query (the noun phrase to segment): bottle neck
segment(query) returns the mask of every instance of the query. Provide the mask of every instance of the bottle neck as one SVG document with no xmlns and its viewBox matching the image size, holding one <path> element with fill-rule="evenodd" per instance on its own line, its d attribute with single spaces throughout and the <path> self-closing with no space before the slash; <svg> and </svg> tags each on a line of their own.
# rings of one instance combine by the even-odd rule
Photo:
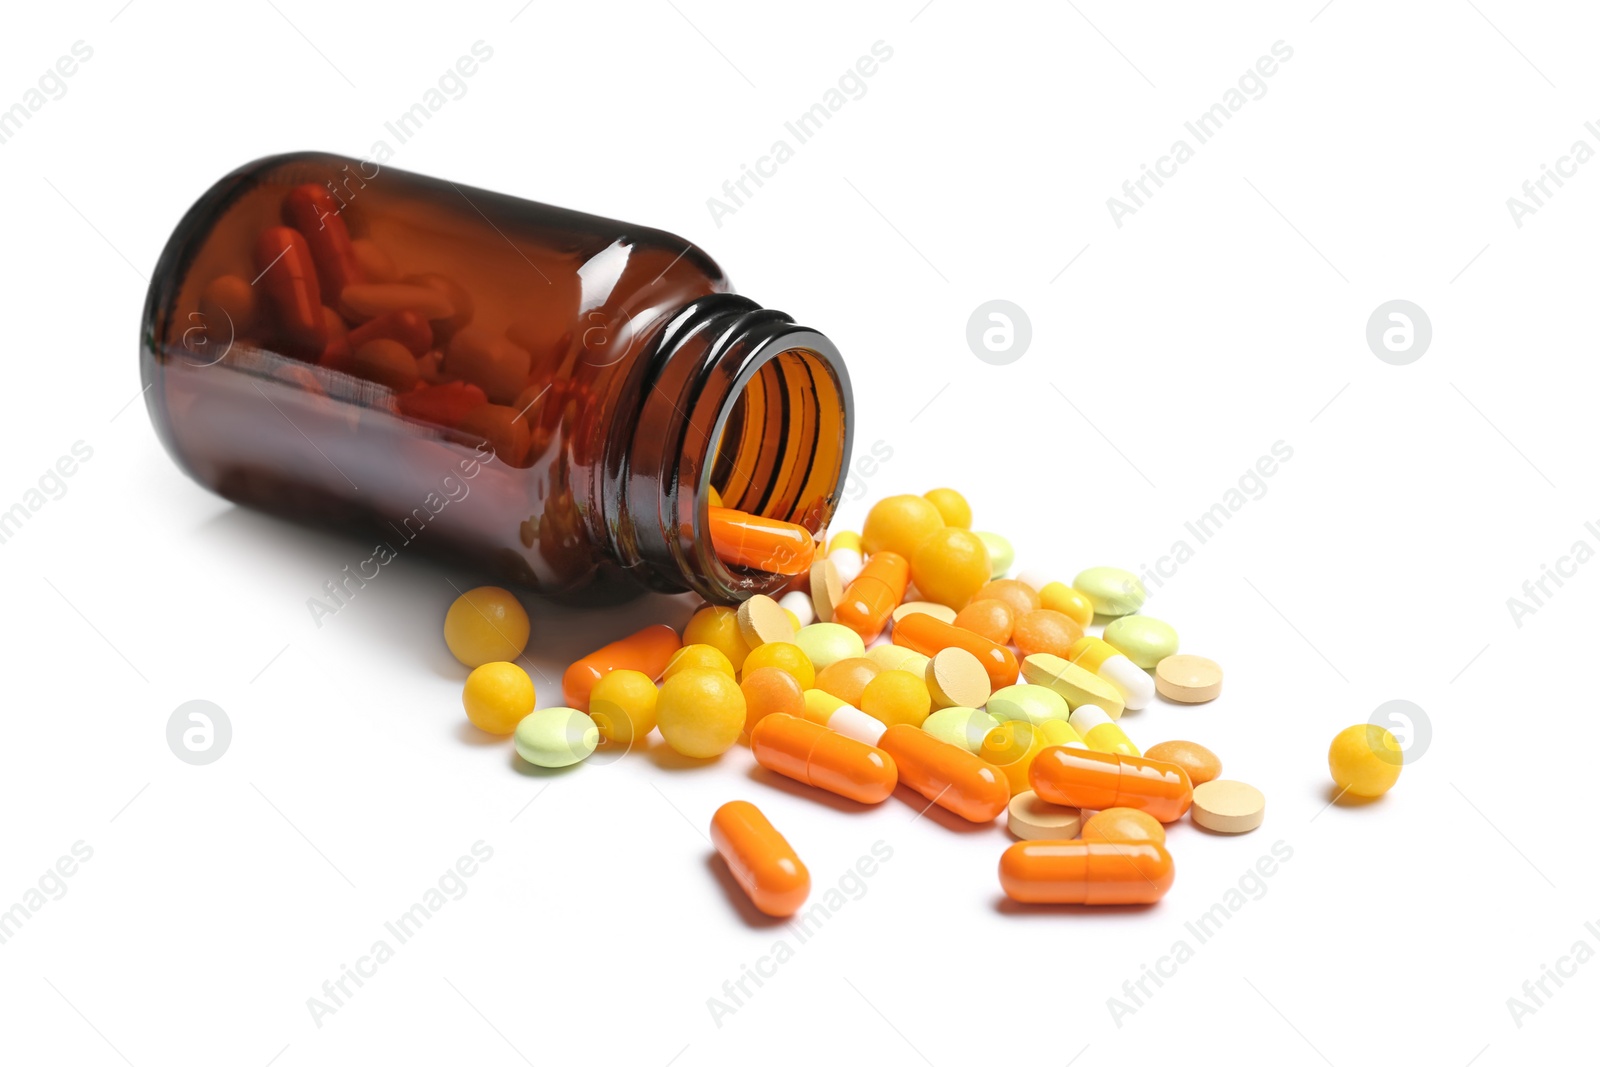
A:
<svg viewBox="0 0 1600 1067">
<path fill-rule="evenodd" d="M 725 507 L 797 524 L 818 534 L 825 530 L 843 490 L 852 440 L 852 395 L 841 355 L 826 337 L 736 294 L 715 294 L 689 303 L 668 321 L 641 360 L 642 372 L 636 379 L 636 422 L 618 433 L 604 469 L 600 513 L 608 517 L 605 535 L 618 562 L 644 584 L 666 592 L 695 591 L 712 603 L 730 603 L 779 589 L 791 578 L 724 563 L 713 551 L 707 514 L 713 486 Z"/>
</svg>

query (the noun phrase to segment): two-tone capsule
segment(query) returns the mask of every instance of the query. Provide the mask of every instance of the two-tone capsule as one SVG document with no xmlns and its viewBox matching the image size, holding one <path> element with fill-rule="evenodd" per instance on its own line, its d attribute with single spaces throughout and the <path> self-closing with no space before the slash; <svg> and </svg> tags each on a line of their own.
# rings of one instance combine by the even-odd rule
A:
<svg viewBox="0 0 1600 1067">
<path fill-rule="evenodd" d="M 805 707 L 804 716 L 807 720 L 865 744 L 876 746 L 886 728 L 886 724 L 837 696 L 820 689 L 811 689 L 804 692 Z"/>
<path fill-rule="evenodd" d="M 1174 822 L 1190 808 L 1194 792 L 1186 772 L 1176 764 L 1107 752 L 1056 746 L 1039 753 L 1029 768 L 1029 782 L 1037 796 L 1053 804 L 1096 810 L 1118 807 L 1129 807 L 1144 811 L 1163 823 Z"/>
<path fill-rule="evenodd" d="M 1002 854 L 998 870 L 1003 891 L 1014 900 L 1025 903 L 1101 905 L 1147 904 L 1159 901 L 1173 884 L 1174 872 L 1171 856 L 1162 845 L 1150 842 L 1067 840 L 1017 841 Z"/>
<path fill-rule="evenodd" d="M 892 793 L 898 780 L 897 762 L 885 751 L 808 720 L 784 713 L 766 715 L 756 726 L 750 736 L 752 754 L 762 767 L 800 782 L 867 804 L 880 803 Z"/>
<path fill-rule="evenodd" d="M 722 856 L 736 880 L 758 910 L 772 917 L 786 917 L 794 914 L 804 904 L 810 889 L 809 873 L 790 845 L 756 806 L 745 801 L 730 801 L 717 810 L 711 822 L 711 838 L 716 851 Z"/>
<path fill-rule="evenodd" d="M 868 641 L 878 636 L 894 610 L 904 597 L 910 580 L 910 565 L 902 555 L 888 551 L 881 551 L 872 555 L 859 574 L 845 589 L 843 599 L 834 605 L 832 621 L 845 625 Z"/>
<path fill-rule="evenodd" d="M 1112 684 L 1121 694 L 1125 707 L 1130 710 L 1139 710 L 1147 706 L 1155 695 L 1155 685 L 1150 675 L 1140 668 L 1128 657 L 1100 637 L 1087 635 L 1074 642 L 1068 649 L 1068 660 Z"/>
<path fill-rule="evenodd" d="M 971 822 L 984 823 L 995 819 L 1009 804 L 1011 791 L 1003 771 L 963 748 L 946 742 L 915 726 L 900 724 L 887 728 L 879 742 L 879 747 L 895 761 L 902 782 L 932 802 Z"/>
<path fill-rule="evenodd" d="M 1085 704 L 1073 711 L 1068 721 L 1087 748 L 1097 751 L 1137 757 L 1143 754 L 1118 724 L 1098 706 Z"/>
</svg>

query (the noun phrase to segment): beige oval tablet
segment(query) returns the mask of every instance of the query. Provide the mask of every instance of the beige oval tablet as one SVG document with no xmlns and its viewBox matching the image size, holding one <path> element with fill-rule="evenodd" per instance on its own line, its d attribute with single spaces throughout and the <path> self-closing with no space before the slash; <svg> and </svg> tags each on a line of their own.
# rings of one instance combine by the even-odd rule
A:
<svg viewBox="0 0 1600 1067">
<path fill-rule="evenodd" d="M 1242 833 L 1256 829 L 1263 822 L 1265 797 L 1258 789 L 1243 782 L 1219 779 L 1204 783 L 1194 789 L 1191 817 L 1197 825 L 1220 833 Z"/>
<path fill-rule="evenodd" d="M 956 611 L 944 605 L 929 601 L 916 600 L 904 603 L 895 608 L 892 613 L 893 621 L 898 622 L 906 615 L 918 613 L 927 614 L 936 618 L 945 623 L 952 623 L 956 617 Z"/>
<path fill-rule="evenodd" d="M 1157 691 L 1168 700 L 1183 703 L 1201 703 L 1213 700 L 1220 694 L 1222 683 L 1222 669 L 1213 660 L 1200 656 L 1179 654 L 1163 658 L 1155 667 L 1155 682 Z"/>
<path fill-rule="evenodd" d="M 983 707 L 990 695 L 989 676 L 982 663 L 971 653 L 962 648 L 944 648 L 930 659 L 924 673 L 924 680 L 936 708 L 951 707 Z"/>
<path fill-rule="evenodd" d="M 753 648 L 766 643 L 778 642 L 793 643 L 797 632 L 793 620 L 787 611 L 776 601 L 765 595 L 757 594 L 744 601 L 737 610 L 736 617 L 738 628 L 746 643 Z"/>
<path fill-rule="evenodd" d="M 810 572 L 810 589 L 818 622 L 832 622 L 835 605 L 844 599 L 844 586 L 836 566 L 831 560 L 824 558 L 816 561 L 812 566 Z"/>
<path fill-rule="evenodd" d="M 1082 821 L 1079 809 L 1053 804 L 1040 799 L 1029 789 L 1014 796 L 1009 803 L 1007 828 L 1012 835 L 1022 840 L 1072 840 L 1079 836 Z"/>
</svg>

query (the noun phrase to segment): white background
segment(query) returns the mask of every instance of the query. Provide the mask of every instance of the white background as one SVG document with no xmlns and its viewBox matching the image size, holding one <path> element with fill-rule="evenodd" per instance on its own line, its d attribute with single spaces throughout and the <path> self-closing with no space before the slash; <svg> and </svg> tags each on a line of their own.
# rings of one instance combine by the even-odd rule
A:
<svg viewBox="0 0 1600 1067">
<path fill-rule="evenodd" d="M 1518 228 L 1505 203 L 1600 119 L 1592 11 L 1494 0 L 1234 4 L 814 3 L 785 8 L 710 0 L 356 5 L 107 1 L 11 9 L 0 42 L 0 108 L 12 105 L 79 39 L 94 54 L 1 150 L 7 391 L 0 507 L 16 504 L 78 440 L 94 454 L 0 551 L 10 684 L 0 756 L 0 909 L 17 902 L 79 840 L 94 853 L 0 950 L 0 1057 L 91 1064 L 422 1062 L 813 1063 L 1146 1063 L 1178 1055 L 1272 1064 L 1525 1063 L 1584 1056 L 1600 964 L 1584 964 L 1517 1026 L 1506 1000 L 1600 930 L 1590 833 L 1596 568 L 1582 567 L 1518 625 L 1506 603 L 1591 533 L 1598 163 L 1583 167 Z M 1207 707 L 1156 706 L 1123 721 L 1137 742 L 1195 738 L 1270 798 L 1266 825 L 1237 839 L 1172 827 L 1177 883 L 1159 907 L 1109 912 L 1005 907 L 994 872 L 1005 829 L 965 830 L 898 797 L 853 813 L 753 775 L 747 749 L 690 769 L 658 754 L 541 777 L 463 727 L 457 666 L 438 637 L 446 604 L 476 576 L 406 556 L 318 629 L 305 600 L 368 547 L 237 510 L 187 481 L 158 447 L 138 395 L 136 329 L 148 275 L 173 224 L 210 182 L 249 158 L 308 147 L 360 156 L 479 39 L 495 54 L 391 165 L 667 229 L 702 243 L 750 296 L 827 332 L 847 355 L 855 385 L 858 453 L 881 441 L 893 458 L 854 483 L 840 523 L 857 527 L 871 498 L 949 483 L 1030 563 L 1069 577 L 1088 564 L 1152 565 L 1279 440 L 1294 454 L 1148 605 L 1228 671 L 1225 696 Z M 819 896 L 880 840 L 894 855 L 720 1027 L 706 1001 L 792 934 L 732 902 L 702 835 L 713 809 L 735 796 L 759 802 L 809 863 Z M 1414 700 L 1432 721 L 1432 743 L 1379 804 L 1328 806 L 1327 741 L 1389 699 Z M 481 839 L 494 854 L 435 919 L 318 1027 L 306 1003 Z M 881 40 L 894 54 L 825 128 L 719 228 L 705 204 Z M 588 646 L 689 607 L 665 597 L 594 614 L 534 605 L 533 659 L 550 678 Z M 1432 347 L 1407 367 L 1380 362 L 1364 341 L 1368 315 L 1392 298 L 1416 301 L 1432 320 Z M 185 766 L 164 741 L 173 708 L 200 697 L 227 710 L 234 740 L 219 763 Z M 972 309 L 1000 297 L 1027 310 L 1034 340 L 1010 366 L 981 363 L 964 341 Z M 1294 54 L 1208 144 L 1184 131 L 1280 40 Z M 1205 945 L 1186 930 L 1281 840 L 1293 854 Z M 1183 136 L 1196 155 L 1119 229 L 1105 202 Z M 1132 1014 L 1114 1020 L 1106 1002 L 1185 939 L 1195 954 Z"/>
</svg>

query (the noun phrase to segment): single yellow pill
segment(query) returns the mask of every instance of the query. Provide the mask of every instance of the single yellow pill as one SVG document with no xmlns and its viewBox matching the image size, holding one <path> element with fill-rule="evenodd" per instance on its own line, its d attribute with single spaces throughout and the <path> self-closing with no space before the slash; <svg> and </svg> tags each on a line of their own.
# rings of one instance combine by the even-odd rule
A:
<svg viewBox="0 0 1600 1067">
<path fill-rule="evenodd" d="M 655 728 L 658 688 L 648 676 L 636 670 L 620 669 L 608 673 L 594 686 L 590 698 L 589 714 L 605 741 L 628 746 L 641 741 Z"/>
<path fill-rule="evenodd" d="M 745 725 L 747 708 L 744 695 L 730 673 L 694 666 L 680 671 L 662 683 L 656 706 L 657 726 L 667 744 L 680 755 L 703 759 L 714 758 L 734 745 Z"/>
<path fill-rule="evenodd" d="M 469 675 L 463 688 L 462 703 L 468 719 L 481 730 L 495 735 L 511 735 L 522 718 L 533 712 L 536 701 L 535 686 L 525 671 L 517 665 L 507 662 L 492 662 L 478 666 Z"/>
<path fill-rule="evenodd" d="M 460 595 L 448 609 L 444 625 L 444 639 L 451 653 L 466 666 L 472 669 L 491 662 L 516 660 L 524 652 L 530 633 L 529 617 L 520 601 L 506 589 L 483 585 Z"/>
<path fill-rule="evenodd" d="M 972 521 L 972 511 L 970 505 L 963 495 L 954 489 L 938 488 L 929 491 L 923 495 L 939 512 L 946 526 L 969 529 Z"/>
<path fill-rule="evenodd" d="M 1395 785 L 1400 775 L 1403 763 L 1403 750 L 1392 733 L 1383 727 L 1368 723 L 1348 727 L 1335 736 L 1330 747 L 1328 761 L 1331 776 L 1340 790 L 1361 797 L 1379 797 Z"/>
<path fill-rule="evenodd" d="M 672 655 L 663 671 L 663 681 L 686 669 L 699 668 L 716 670 L 725 673 L 731 678 L 736 678 L 736 672 L 732 664 L 723 652 L 709 644 L 686 644 Z"/>
<path fill-rule="evenodd" d="M 799 646 L 789 642 L 769 642 L 751 650 L 741 669 L 741 677 L 746 677 L 756 670 L 768 667 L 775 667 L 790 674 L 800 683 L 802 690 L 814 687 L 816 673 L 814 666 Z"/>
<path fill-rule="evenodd" d="M 684 629 L 682 639 L 684 645 L 702 644 L 709 645 L 723 654 L 736 672 L 741 666 L 751 647 L 740 632 L 736 609 L 718 606 L 708 606 L 696 612 Z"/>
<path fill-rule="evenodd" d="M 935 528 L 925 537 L 910 558 L 912 581 L 925 599 L 959 611 L 991 579 L 992 561 L 984 541 L 971 531 L 955 527 Z"/>
<path fill-rule="evenodd" d="M 909 672 L 897 669 L 884 671 L 871 679 L 862 691 L 860 709 L 888 726 L 903 724 L 921 727 L 931 711 L 932 699 L 922 678 Z"/>
<path fill-rule="evenodd" d="M 1059 612 L 1066 615 L 1082 626 L 1087 626 L 1093 621 L 1094 607 L 1088 597 L 1070 585 L 1060 582 L 1047 583 L 1040 591 L 1041 608 Z"/>
<path fill-rule="evenodd" d="M 862 545 L 867 554 L 890 550 L 911 561 L 922 542 L 945 525 L 942 515 L 932 503 L 920 496 L 902 494 L 882 499 L 870 509 L 862 530 Z"/>
</svg>

